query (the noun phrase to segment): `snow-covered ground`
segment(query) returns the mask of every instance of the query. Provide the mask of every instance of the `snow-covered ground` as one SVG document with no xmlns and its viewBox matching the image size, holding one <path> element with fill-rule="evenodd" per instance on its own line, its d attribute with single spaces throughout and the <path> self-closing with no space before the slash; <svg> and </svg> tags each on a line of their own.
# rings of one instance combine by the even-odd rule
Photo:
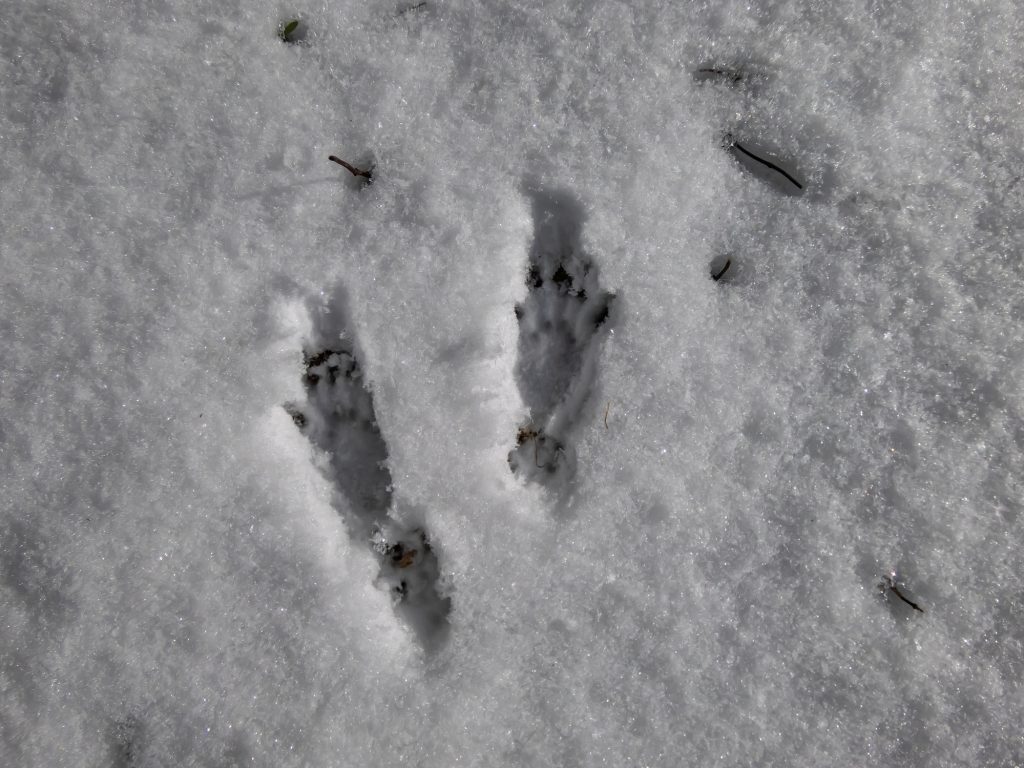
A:
<svg viewBox="0 0 1024 768">
<path fill-rule="evenodd" d="M 265 0 L 2 0 L 0 19 L 0 764 L 7 766 L 1011 766 L 1024 764 L 1024 421 L 1024 264 L 1024 10 L 1015 0 L 786 2 Z M 372 184 L 327 159 L 330 154 L 372 174 Z"/>
</svg>

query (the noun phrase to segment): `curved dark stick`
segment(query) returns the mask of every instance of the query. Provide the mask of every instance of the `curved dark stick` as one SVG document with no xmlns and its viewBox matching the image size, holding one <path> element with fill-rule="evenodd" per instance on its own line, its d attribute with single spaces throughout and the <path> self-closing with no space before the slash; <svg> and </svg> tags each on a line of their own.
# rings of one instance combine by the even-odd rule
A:
<svg viewBox="0 0 1024 768">
<path fill-rule="evenodd" d="M 771 162 L 761 158 L 750 152 L 737 142 L 733 140 L 731 145 L 752 159 L 776 171 L 784 176 L 799 189 L 803 190 L 803 186 L 797 180 L 784 170 Z"/>
<path fill-rule="evenodd" d="M 712 279 L 717 282 L 728 270 L 731 265 L 731 259 L 727 259 L 725 264 L 721 270 L 716 274 L 712 274 Z"/>
<path fill-rule="evenodd" d="M 904 596 L 894 584 L 890 586 L 890 590 L 901 600 L 910 606 L 910 607 L 919 612 L 924 613 L 923 609 L 921 608 L 915 603 Z"/>
<path fill-rule="evenodd" d="M 360 176 L 369 179 L 371 178 L 371 172 L 369 171 L 359 169 L 342 160 L 335 156 L 329 156 L 329 160 L 342 166 L 352 174 L 358 177 Z"/>
</svg>

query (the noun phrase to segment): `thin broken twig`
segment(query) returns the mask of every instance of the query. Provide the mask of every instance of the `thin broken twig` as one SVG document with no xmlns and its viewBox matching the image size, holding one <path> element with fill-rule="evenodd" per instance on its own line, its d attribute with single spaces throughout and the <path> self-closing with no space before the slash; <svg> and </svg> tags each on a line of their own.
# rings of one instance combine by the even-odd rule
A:
<svg viewBox="0 0 1024 768">
<path fill-rule="evenodd" d="M 335 156 L 329 156 L 329 160 L 340 165 L 350 172 L 353 175 L 357 177 L 363 177 L 368 181 L 372 181 L 372 170 L 363 170 L 357 168 Z"/>
<path fill-rule="evenodd" d="M 887 590 L 893 593 L 898 598 L 916 611 L 923 613 L 925 612 L 920 606 L 903 595 L 899 589 L 896 581 L 895 572 L 884 576 L 882 582 L 878 585 L 883 594 Z"/>
<path fill-rule="evenodd" d="M 717 282 L 721 279 L 731 266 L 731 259 L 727 259 L 724 265 L 721 270 L 717 273 L 712 275 L 712 279 Z"/>
<path fill-rule="evenodd" d="M 729 148 L 734 148 L 753 160 L 781 174 L 794 185 L 799 189 L 803 190 L 803 185 L 787 172 L 777 165 L 752 153 L 733 138 L 731 134 L 726 134 L 725 139 L 726 146 Z"/>
</svg>

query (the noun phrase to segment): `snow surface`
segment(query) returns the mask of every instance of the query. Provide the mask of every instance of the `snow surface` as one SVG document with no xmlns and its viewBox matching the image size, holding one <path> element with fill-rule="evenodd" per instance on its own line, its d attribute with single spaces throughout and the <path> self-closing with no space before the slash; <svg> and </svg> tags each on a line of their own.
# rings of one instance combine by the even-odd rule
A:
<svg viewBox="0 0 1024 768">
<path fill-rule="evenodd" d="M 1024 12 L 1018 2 L 660 2 L 481 0 L 367 0 L 0 1 L 0 327 L 5 349 L 0 371 L 0 764 L 8 766 L 1008 766 L 1024 764 L 1024 570 L 1022 566 L 1024 237 Z M 332 154 L 374 174 L 370 185 L 326 159 Z M 924 613 L 877 586 L 895 568 L 897 590 Z M 298 16 L 302 38 L 283 43 L 277 31 Z"/>
</svg>

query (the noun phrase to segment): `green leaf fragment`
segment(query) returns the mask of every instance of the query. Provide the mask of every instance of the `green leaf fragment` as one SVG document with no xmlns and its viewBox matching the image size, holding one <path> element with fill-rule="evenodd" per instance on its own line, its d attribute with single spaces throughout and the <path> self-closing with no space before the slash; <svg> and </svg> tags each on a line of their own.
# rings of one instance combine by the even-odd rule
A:
<svg viewBox="0 0 1024 768">
<path fill-rule="evenodd" d="M 279 36 L 283 41 L 288 42 L 290 37 L 296 30 L 299 24 L 299 20 L 296 19 L 289 22 L 281 28 Z"/>
</svg>

